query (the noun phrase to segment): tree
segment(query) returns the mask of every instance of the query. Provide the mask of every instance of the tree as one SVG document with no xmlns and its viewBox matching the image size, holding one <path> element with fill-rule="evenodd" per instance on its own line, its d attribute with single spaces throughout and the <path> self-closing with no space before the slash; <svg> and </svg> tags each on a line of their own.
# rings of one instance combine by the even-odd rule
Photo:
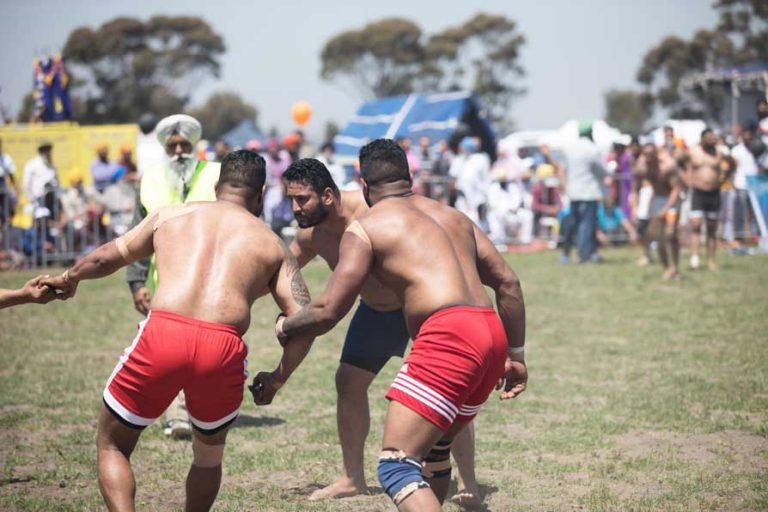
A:
<svg viewBox="0 0 768 512">
<path fill-rule="evenodd" d="M 488 110 L 489 116 L 499 127 L 511 128 L 510 105 L 514 98 L 524 93 L 524 89 L 514 84 L 525 74 L 518 61 L 525 38 L 518 30 L 515 22 L 503 16 L 480 13 L 459 26 L 449 28 L 431 37 L 425 47 L 426 58 L 422 70 L 424 84 L 440 90 L 470 89 L 476 92 Z"/>
<path fill-rule="evenodd" d="M 713 7 L 721 12 L 718 25 L 714 30 L 703 29 L 696 32 L 690 41 L 677 37 L 667 37 L 647 52 L 637 73 L 637 79 L 652 97 L 655 105 L 667 109 L 672 117 L 701 117 L 707 120 L 718 119 L 725 92 L 722 87 L 717 86 L 700 89 L 683 90 L 681 86 L 685 78 L 693 74 L 715 69 L 759 62 L 768 62 L 768 4 L 763 0 L 717 0 Z"/>
<path fill-rule="evenodd" d="M 94 123 L 117 122 L 134 122 L 142 113 L 151 112 L 161 116 L 181 112 L 188 103 L 190 92 L 209 76 L 219 77 L 220 68 L 219 58 L 225 49 L 223 39 L 203 20 L 196 17 L 155 16 L 145 22 L 134 18 L 121 17 L 107 22 L 97 29 L 82 27 L 75 29 L 69 36 L 64 48 L 64 53 L 73 76 L 77 79 L 73 84 L 73 97 L 79 93 L 83 96 L 83 110 L 79 120 Z"/>
<path fill-rule="evenodd" d="M 519 53 L 525 41 L 515 22 L 503 16 L 480 13 L 462 24 L 429 36 L 423 34 L 419 26 L 404 18 L 391 18 L 372 22 L 361 29 L 344 32 L 328 40 L 321 54 L 322 67 L 321 76 L 327 80 L 344 80 L 354 86 L 365 99 L 376 98 L 409 93 L 416 91 L 449 91 L 463 89 L 473 90 L 479 95 L 492 120 L 508 127 L 511 123 L 509 108 L 513 99 L 525 91 L 515 83 L 525 74 L 519 63 Z"/>
<path fill-rule="evenodd" d="M 210 96 L 204 105 L 192 110 L 190 114 L 201 122 L 205 138 L 213 142 L 245 120 L 252 120 L 255 124 L 257 120 L 257 108 L 244 100 L 235 92 L 219 92 Z"/>
<path fill-rule="evenodd" d="M 606 92 L 604 97 L 606 114 L 605 118 L 608 123 L 614 126 L 623 132 L 633 135 L 638 135 L 642 133 L 646 123 L 651 116 L 653 98 L 646 93 L 638 92 L 630 90 L 617 90 L 613 89 Z"/>
<path fill-rule="evenodd" d="M 321 78 L 328 80 L 347 79 L 365 98 L 389 96 L 413 92 L 414 82 L 418 75 L 423 56 L 423 48 L 421 44 L 422 30 L 411 21 L 399 18 L 389 18 L 373 22 L 358 30 L 344 32 L 334 37 L 325 44 L 321 54 L 322 67 Z"/>
</svg>

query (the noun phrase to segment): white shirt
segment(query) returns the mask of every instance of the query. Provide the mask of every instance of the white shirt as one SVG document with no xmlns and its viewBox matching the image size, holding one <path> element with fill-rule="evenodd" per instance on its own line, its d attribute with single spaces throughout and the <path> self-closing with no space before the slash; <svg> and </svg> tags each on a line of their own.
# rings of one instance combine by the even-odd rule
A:
<svg viewBox="0 0 768 512">
<path fill-rule="evenodd" d="M 737 161 L 737 166 L 734 174 L 733 183 L 734 187 L 737 189 L 743 190 L 747 188 L 747 176 L 752 176 L 758 174 L 758 170 L 757 163 L 754 157 L 747 147 L 741 142 L 732 149 L 731 156 Z"/>
<path fill-rule="evenodd" d="M 156 132 L 154 131 L 146 135 L 140 132 L 137 138 L 136 155 L 136 160 L 137 170 L 140 176 L 147 170 L 163 166 L 167 166 L 167 156 L 165 150 L 158 140 Z"/>
<path fill-rule="evenodd" d="M 40 155 L 27 162 L 24 169 L 23 186 L 24 193 L 28 201 L 32 202 L 37 200 L 45 194 L 45 187 L 50 183 L 57 185 L 57 173 L 54 166 Z"/>
<path fill-rule="evenodd" d="M 456 187 L 463 195 L 469 207 L 473 209 L 487 202 L 487 192 L 490 185 L 490 158 L 484 153 L 475 153 L 463 158 L 457 158 L 454 162 L 459 162 L 455 169 L 452 165 L 450 174 L 456 177 Z"/>
<path fill-rule="evenodd" d="M 335 163 L 331 163 L 322 153 L 315 156 L 315 160 L 316 159 L 325 165 L 331 175 L 333 180 L 339 189 L 343 186 L 346 181 L 346 174 L 343 167 Z"/>
</svg>

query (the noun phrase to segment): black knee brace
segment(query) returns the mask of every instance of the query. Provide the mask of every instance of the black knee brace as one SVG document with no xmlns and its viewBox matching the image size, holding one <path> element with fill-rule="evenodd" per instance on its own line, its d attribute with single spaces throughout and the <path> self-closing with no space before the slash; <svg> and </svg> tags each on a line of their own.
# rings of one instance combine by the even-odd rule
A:
<svg viewBox="0 0 768 512">
<path fill-rule="evenodd" d="M 439 440 L 431 450 L 425 460 L 422 471 L 423 476 L 428 479 L 439 478 L 450 478 L 451 472 L 450 452 L 452 441 L 447 441 Z"/>
</svg>

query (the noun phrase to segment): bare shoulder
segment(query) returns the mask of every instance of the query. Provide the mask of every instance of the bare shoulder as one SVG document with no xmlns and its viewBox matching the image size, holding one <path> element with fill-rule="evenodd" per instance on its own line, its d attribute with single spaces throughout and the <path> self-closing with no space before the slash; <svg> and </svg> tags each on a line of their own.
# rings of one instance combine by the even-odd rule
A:
<svg viewBox="0 0 768 512">
<path fill-rule="evenodd" d="M 342 206 L 351 213 L 350 218 L 357 219 L 366 213 L 371 208 L 369 208 L 361 191 L 341 191 Z"/>
</svg>

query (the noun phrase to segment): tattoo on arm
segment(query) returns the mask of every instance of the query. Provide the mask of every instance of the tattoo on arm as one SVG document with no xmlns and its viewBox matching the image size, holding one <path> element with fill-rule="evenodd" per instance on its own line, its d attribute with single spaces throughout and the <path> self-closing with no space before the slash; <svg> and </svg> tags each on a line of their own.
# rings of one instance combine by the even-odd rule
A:
<svg viewBox="0 0 768 512">
<path fill-rule="evenodd" d="M 290 282 L 290 287 L 293 298 L 299 306 L 305 306 L 311 302 L 311 298 L 306 284 L 301 275 L 298 263 L 292 252 L 284 245 L 284 251 L 285 255 L 284 264 L 286 275 Z"/>
</svg>

